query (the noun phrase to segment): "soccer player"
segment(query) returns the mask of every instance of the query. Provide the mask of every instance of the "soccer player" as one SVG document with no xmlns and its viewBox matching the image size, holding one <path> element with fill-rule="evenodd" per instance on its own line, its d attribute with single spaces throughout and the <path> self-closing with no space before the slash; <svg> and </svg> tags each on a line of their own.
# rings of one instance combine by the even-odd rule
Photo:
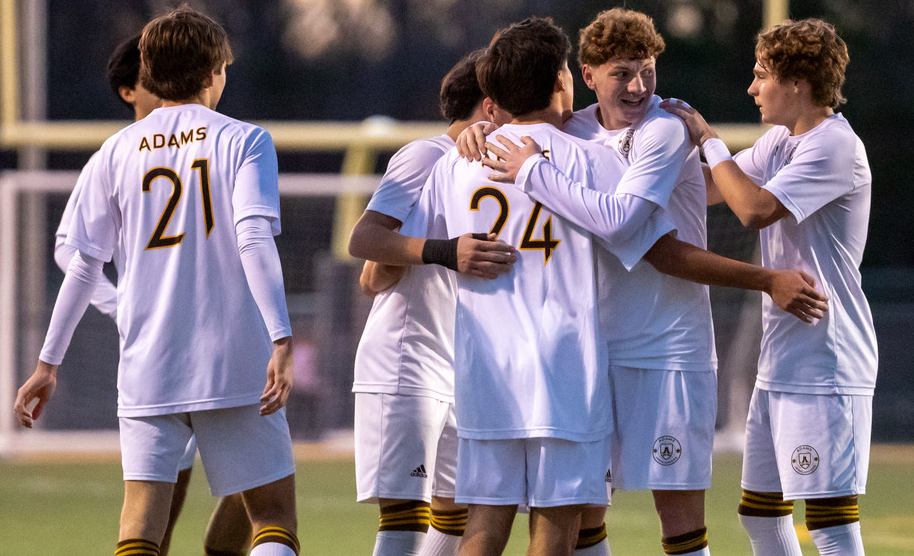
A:
<svg viewBox="0 0 914 556">
<path fill-rule="evenodd" d="M 439 99 L 441 112 L 450 124 L 445 134 L 407 144 L 393 157 L 362 218 L 353 229 L 350 246 L 354 254 L 367 258 L 360 282 L 366 293 L 376 296 L 357 351 L 354 370 L 356 473 L 359 502 L 380 504 L 380 523 L 373 554 L 377 556 L 418 554 L 433 555 L 455 555 L 466 519 L 466 508 L 453 503 L 457 444 L 453 400 L 453 353 L 455 288 L 453 272 L 440 265 L 401 266 L 393 267 L 373 262 L 383 236 L 375 227 L 388 231 L 398 230 L 415 205 L 435 162 L 455 145 L 456 136 L 471 123 L 484 119 L 506 123 L 502 112 L 482 92 L 477 83 L 475 65 L 482 52 L 477 51 L 459 61 L 443 79 Z"/>
<path fill-rule="evenodd" d="M 627 271 L 614 257 L 602 256 L 601 309 L 606 314 L 604 332 L 610 351 L 610 379 L 615 421 L 613 437 L 613 486 L 624 490 L 651 489 L 660 518 L 664 551 L 677 554 L 709 554 L 704 517 L 704 490 L 710 486 L 711 457 L 716 411 L 716 360 L 707 287 L 695 282 L 765 290 L 801 318 L 811 318 L 824 308 L 805 276 L 797 272 L 776 273 L 704 252 L 706 192 L 696 149 L 690 145 L 683 127 L 659 108 L 659 98 L 653 96 L 656 85 L 655 59 L 666 46 L 647 15 L 618 7 L 601 13 L 580 35 L 580 57 L 585 83 L 597 92 L 598 103 L 576 113 L 563 128 L 572 135 L 611 147 L 604 155 L 619 159 L 627 167 L 612 196 L 573 187 L 540 157 L 530 160 L 517 181 L 535 198 L 598 235 L 607 235 L 620 225 L 636 226 L 647 208 L 654 205 L 665 207 L 678 229 L 679 241 L 664 236 L 644 257 L 647 262 Z M 602 507 L 584 512 L 578 554 L 605 554 L 607 549 L 598 542 L 605 537 Z M 502 160 L 487 159 L 484 164 L 501 170 L 513 165 L 512 173 L 492 179 L 511 181 L 528 154 L 503 141 L 508 150 L 488 145 Z M 588 195 L 599 203 L 585 204 Z"/>
<path fill-rule="evenodd" d="M 423 227 L 422 218 L 404 223 L 404 234 L 429 232 L 430 237 L 448 237 L 483 228 L 518 248 L 517 260 L 511 272 L 488 282 L 459 274 L 455 346 L 456 406 L 459 437 L 456 501 L 469 503 L 468 523 L 460 551 L 461 556 L 502 553 L 519 504 L 530 508 L 531 539 L 528 554 L 571 555 L 577 530 L 576 523 L 584 504 L 606 505 L 612 406 L 608 397 L 606 343 L 600 339 L 592 237 L 586 231 L 555 215 L 517 189 L 494 187 L 484 166 L 462 159 L 454 150 L 437 162 L 419 202 L 429 226 Z M 556 165 L 580 181 L 594 185 L 600 176 L 621 175 L 622 167 L 602 152 L 602 148 L 560 132 L 563 115 L 572 110 L 573 82 L 566 58 L 572 46 L 563 32 L 546 19 L 531 18 L 499 32 L 476 67 L 482 90 L 514 118 L 499 131 L 511 137 L 530 135 L 542 143 Z M 623 246 L 610 245 L 614 253 L 631 267 L 658 238 L 672 229 L 660 211 L 652 211 L 651 225 L 624 238 Z"/>
<path fill-rule="evenodd" d="M 830 298 L 830 311 L 817 323 L 807 324 L 791 319 L 764 300 L 764 325 L 758 374 L 748 416 L 742 478 L 743 496 L 738 510 L 756 555 L 797 555 L 801 553 L 792 519 L 793 499 L 806 499 L 806 525 L 821 555 L 864 555 L 859 521 L 858 498 L 865 490 L 869 458 L 873 395 L 877 372 L 877 345 L 869 306 L 862 290 L 859 269 L 866 239 L 871 195 L 871 176 L 863 144 L 836 108 L 845 101 L 841 93 L 849 58 L 846 45 L 829 23 L 816 19 L 784 22 L 761 32 L 756 39 L 754 78 L 748 90 L 759 108 L 763 122 L 773 126 L 750 148 L 733 157 L 698 112 L 678 102 L 666 102 L 666 108 L 686 121 L 692 140 L 703 149 L 716 189 L 745 226 L 760 230 L 762 264 L 769 268 L 804 268 Z"/>
<path fill-rule="evenodd" d="M 161 99 L 146 90 L 139 81 L 140 56 L 139 47 L 140 33 L 118 44 L 108 61 L 107 76 L 110 87 L 119 100 L 133 112 L 134 121 L 141 120 L 162 104 Z M 250 524 L 240 499 L 236 494 L 229 500 L 220 500 L 212 516 L 204 542 L 205 554 L 245 554 L 250 541 Z M 169 513 L 169 521 L 160 548 L 162 556 L 167 555 L 174 526 L 181 512 L 186 495 L 196 454 L 196 441 L 191 438 L 178 465 L 179 470 Z M 98 159 L 94 153 L 82 171 L 67 204 L 56 232 L 54 254 L 55 262 L 65 272 L 76 250 L 65 242 L 76 201 Z M 103 276 L 97 285 L 90 302 L 101 312 L 116 320 L 117 296 L 116 286 Z"/>
<path fill-rule="evenodd" d="M 121 348 L 118 378 L 120 431 L 125 493 L 116 554 L 157 555 L 166 529 L 179 460 L 191 436 L 195 434 L 212 493 L 220 497 L 240 492 L 254 528 L 251 556 L 298 555 L 291 442 L 283 408 L 291 386 L 291 339 L 279 261 L 272 235 L 280 231 L 276 157 L 271 138 L 263 129 L 214 113 L 226 82 L 226 67 L 234 59 L 224 30 L 210 18 L 185 6 L 148 23 L 140 41 L 142 87 L 163 100 L 163 107 L 106 140 L 76 202 L 66 242 L 77 250 L 68 268 L 35 373 L 18 391 L 14 409 L 21 424 L 29 428 L 53 395 L 57 369 L 74 330 L 101 277 L 102 262 L 117 252 L 119 275 L 117 309 Z"/>
</svg>

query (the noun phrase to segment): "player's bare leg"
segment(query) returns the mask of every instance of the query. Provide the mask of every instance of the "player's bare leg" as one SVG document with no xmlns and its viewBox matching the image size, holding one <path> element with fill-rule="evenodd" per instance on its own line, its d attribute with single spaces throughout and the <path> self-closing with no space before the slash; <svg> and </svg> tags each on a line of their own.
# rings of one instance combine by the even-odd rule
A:
<svg viewBox="0 0 914 556">
<path fill-rule="evenodd" d="M 587 506 L 582 511 L 577 533 L 577 539 L 575 545 L 574 556 L 608 556 L 610 552 L 607 536 L 605 521 L 607 506 Z"/>
<path fill-rule="evenodd" d="M 277 550 L 269 554 L 281 554 L 279 545 L 284 545 L 286 555 L 297 555 L 299 551 L 299 543 L 296 535 L 297 525 L 294 473 L 282 479 L 243 492 L 242 496 L 252 526 L 253 538 L 251 556 L 258 556 L 258 551 Z"/>
<path fill-rule="evenodd" d="M 581 513 L 584 506 L 580 505 L 573 505 L 569 506 L 545 507 L 531 508 L 529 521 L 530 533 L 530 542 L 527 552 L 527 556 L 570 556 L 573 552 L 578 533 Z"/>
<path fill-rule="evenodd" d="M 705 492 L 701 490 L 653 490 L 653 495 L 656 509 L 661 521 L 663 549 L 669 553 L 675 550 L 677 554 L 710 554 L 707 548 L 707 531 L 705 525 Z"/>
<path fill-rule="evenodd" d="M 171 504 L 174 484 L 169 482 L 155 481 L 142 481 L 126 480 L 124 502 L 120 519 L 119 546 L 125 541 L 144 541 L 154 544 L 157 551 L 163 537 L 168 524 L 169 508 Z"/>
<path fill-rule="evenodd" d="M 517 505 L 507 505 L 497 506 L 470 504 L 468 508 L 468 517 L 466 529 L 458 552 L 459 556 L 488 556 L 502 554 L 509 538 L 513 521 L 517 511 Z"/>
<path fill-rule="evenodd" d="M 250 522 L 241 494 L 236 494 L 223 497 L 218 501 L 208 524 L 204 540 L 205 554 L 229 554 L 246 555 L 252 540 L 252 530 Z"/>
<path fill-rule="evenodd" d="M 171 538 L 175 524 L 182 510 L 186 497 L 192 471 L 192 467 L 179 471 L 177 481 L 174 486 L 167 526 L 160 545 L 160 552 L 161 556 L 167 556 L 169 551 Z"/>
</svg>

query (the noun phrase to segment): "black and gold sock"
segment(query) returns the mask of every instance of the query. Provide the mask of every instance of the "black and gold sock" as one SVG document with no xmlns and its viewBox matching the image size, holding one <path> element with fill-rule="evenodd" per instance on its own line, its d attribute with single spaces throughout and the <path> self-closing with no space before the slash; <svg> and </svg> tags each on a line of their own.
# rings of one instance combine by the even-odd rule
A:
<svg viewBox="0 0 914 556">
<path fill-rule="evenodd" d="M 259 545 L 269 543 L 275 543 L 284 545 L 293 550 L 297 556 L 300 552 L 300 545 L 299 541 L 294 533 L 282 527 L 274 526 L 269 526 L 262 529 L 254 535 L 251 547 L 253 548 Z"/>
<path fill-rule="evenodd" d="M 859 521 L 859 511 L 857 495 L 837 498 L 819 499 L 806 499 L 806 524 L 809 531 L 813 530 L 846 525 Z"/>
<path fill-rule="evenodd" d="M 428 503 L 421 501 L 410 501 L 381 508 L 380 515 L 379 531 L 406 531 L 427 532 L 430 522 L 430 509 Z"/>
<path fill-rule="evenodd" d="M 467 508 L 448 511 L 431 511 L 430 526 L 443 534 L 453 536 L 462 537 L 466 527 L 468 512 Z"/>
<path fill-rule="evenodd" d="M 785 501 L 781 492 L 758 492 L 743 490 L 741 499 L 738 509 L 738 514 L 747 516 L 764 517 L 778 517 L 791 515 L 793 511 L 793 501 Z"/>
<path fill-rule="evenodd" d="M 248 553 L 246 549 L 242 552 L 229 551 L 223 550 L 214 549 L 206 546 L 204 546 L 204 556 L 247 556 Z"/>
<path fill-rule="evenodd" d="M 579 530 L 575 548 L 575 550 L 579 550 L 589 548 L 600 543 L 607 538 L 607 532 L 605 523 L 604 523 L 597 527 L 584 529 Z"/>
<path fill-rule="evenodd" d="M 143 539 L 136 538 L 134 539 L 126 539 L 117 543 L 115 552 L 115 556 L 160 556 L 160 551 L 159 547 L 156 543 Z"/>
<path fill-rule="evenodd" d="M 672 555 L 677 555 L 686 554 L 700 550 L 708 546 L 708 541 L 707 528 L 704 527 L 697 530 L 684 534 L 671 537 L 666 537 L 661 540 L 665 554 Z"/>
</svg>

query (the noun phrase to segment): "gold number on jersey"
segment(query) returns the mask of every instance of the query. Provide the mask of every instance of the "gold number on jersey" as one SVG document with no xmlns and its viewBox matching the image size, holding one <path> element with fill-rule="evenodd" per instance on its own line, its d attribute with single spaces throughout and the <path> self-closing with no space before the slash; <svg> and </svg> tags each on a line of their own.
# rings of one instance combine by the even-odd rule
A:
<svg viewBox="0 0 914 556">
<path fill-rule="evenodd" d="M 486 197 L 492 197 L 498 202 L 500 210 L 499 215 L 495 222 L 491 228 L 489 233 L 499 234 L 507 220 L 509 212 L 509 208 L 508 201 L 504 193 L 500 189 L 493 187 L 482 187 L 474 193 L 470 203 L 470 210 L 474 211 L 479 210 L 479 205 L 481 200 Z"/>
<path fill-rule="evenodd" d="M 542 208 L 542 204 L 536 201 L 527 223 L 519 249 L 530 250 L 542 249 L 544 253 L 544 263 L 547 263 L 553 251 L 561 241 L 552 237 L 551 214 L 546 220 L 542 227 L 542 238 L 536 240 L 533 236 Z M 487 186 L 476 191 L 470 201 L 470 210 L 479 210 L 480 201 L 486 197 L 494 198 L 499 204 L 500 211 L 498 217 L 489 232 L 498 235 L 506 223 L 509 213 L 509 204 L 504 192 L 495 187 Z"/>
<path fill-rule="evenodd" d="M 149 171 L 144 175 L 142 183 L 142 190 L 145 194 L 151 191 L 152 182 L 159 178 L 164 178 L 172 183 L 172 193 L 155 229 L 147 244 L 146 249 L 154 249 L 172 247 L 180 244 L 186 234 L 183 233 L 173 236 L 164 236 L 165 232 L 176 208 L 182 196 L 183 188 L 179 175 L 173 169 L 160 167 Z M 207 238 L 214 227 L 214 222 L 209 182 L 208 159 L 196 159 L 190 167 L 200 172 L 201 194 Z"/>
<path fill-rule="evenodd" d="M 541 202 L 536 202 L 528 222 L 519 248 L 525 250 L 533 250 L 542 249 L 544 253 L 544 264 L 548 262 L 553 250 L 558 246 L 561 240 L 553 239 L 552 234 L 551 215 L 547 217 L 545 222 L 542 227 L 542 239 L 534 239 L 533 235 L 542 207 Z"/>
</svg>

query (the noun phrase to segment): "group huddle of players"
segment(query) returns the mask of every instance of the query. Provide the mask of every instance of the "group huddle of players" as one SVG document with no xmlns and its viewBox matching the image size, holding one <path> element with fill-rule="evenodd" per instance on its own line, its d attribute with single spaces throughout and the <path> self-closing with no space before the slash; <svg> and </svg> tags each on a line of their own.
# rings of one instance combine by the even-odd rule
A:
<svg viewBox="0 0 914 556">
<path fill-rule="evenodd" d="M 374 556 L 501 554 L 517 511 L 530 512 L 530 555 L 609 555 L 604 515 L 614 489 L 653 491 L 665 554 L 710 555 L 703 494 L 710 486 L 718 376 L 708 284 L 764 291 L 764 336 L 747 423 L 739 516 L 756 555 L 801 555 L 792 520 L 793 499 L 806 499 L 806 525 L 821 554 L 863 555 L 856 496 L 865 492 L 877 355 L 872 321 L 858 271 L 866 238 L 871 182 L 864 146 L 839 112 L 848 49 L 830 24 L 819 20 L 786 21 L 757 35 L 755 74 L 748 89 L 770 129 L 750 148 L 733 156 L 698 112 L 682 101 L 657 97 L 656 61 L 666 45 L 648 15 L 617 7 L 600 13 L 580 34 L 578 61 L 598 103 L 573 112 L 572 42 L 549 18 L 530 18 L 498 31 L 488 46 L 462 59 L 442 81 L 441 108 L 450 125 L 445 135 L 410 143 L 395 155 L 350 239 L 350 253 L 366 261 L 359 284 L 375 299 L 356 356 L 354 380 L 357 500 L 380 505 Z M 116 554 L 165 555 L 195 452 L 199 451 L 212 492 L 221 499 L 204 540 L 207 555 L 286 556 L 299 553 L 291 444 L 283 407 L 291 390 L 291 332 L 274 236 L 281 231 L 275 148 L 265 129 L 215 113 L 233 56 L 222 27 L 186 5 L 154 20 L 111 59 L 108 77 L 120 98 L 135 109 L 137 122 L 110 138 L 84 168 L 61 223 L 55 255 L 66 273 L 35 373 L 19 390 L 14 411 L 27 428 L 53 395 L 57 371 L 78 320 L 90 302 L 116 319 L 121 339 L 118 390 L 125 499 Z M 706 251 L 706 206 L 725 201 L 745 226 L 761 230 L 761 266 L 731 260 Z M 119 271 L 117 289 L 103 278 L 102 264 L 113 259 Z"/>
</svg>

